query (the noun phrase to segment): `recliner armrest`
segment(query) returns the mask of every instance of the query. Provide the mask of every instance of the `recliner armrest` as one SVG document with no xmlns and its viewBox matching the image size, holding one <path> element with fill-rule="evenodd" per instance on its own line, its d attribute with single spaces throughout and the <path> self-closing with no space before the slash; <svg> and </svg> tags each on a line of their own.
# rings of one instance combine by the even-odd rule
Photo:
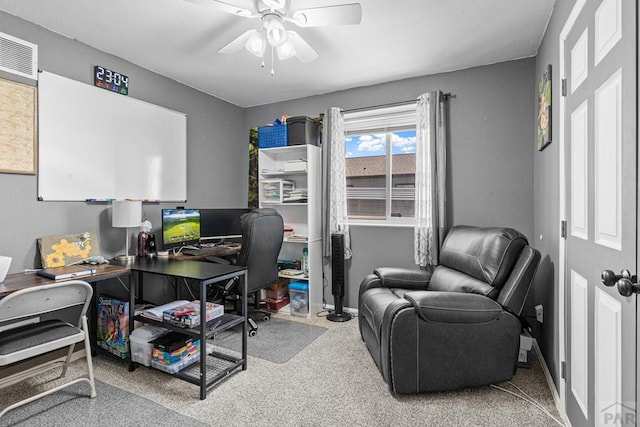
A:
<svg viewBox="0 0 640 427">
<path fill-rule="evenodd" d="M 467 293 L 428 291 L 414 291 L 405 293 L 404 298 L 412 304 L 417 314 L 422 320 L 433 323 L 466 324 L 476 324 L 490 322 L 496 320 L 504 311 L 498 303 L 491 299 L 482 295 Z"/>
<path fill-rule="evenodd" d="M 419 290 L 427 290 L 431 275 L 431 270 L 417 270 L 405 268 L 389 267 L 381 267 L 374 269 L 374 273 L 380 280 L 381 287 L 394 288 L 412 289 Z"/>
</svg>

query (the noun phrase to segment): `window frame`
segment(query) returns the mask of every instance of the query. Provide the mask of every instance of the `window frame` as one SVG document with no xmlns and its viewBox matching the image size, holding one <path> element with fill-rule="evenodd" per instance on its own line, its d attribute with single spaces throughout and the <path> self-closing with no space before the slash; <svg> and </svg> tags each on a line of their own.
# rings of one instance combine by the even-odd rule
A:
<svg viewBox="0 0 640 427">
<path fill-rule="evenodd" d="M 348 215 L 349 224 L 391 226 L 413 226 L 415 222 L 415 180 L 414 184 L 414 217 L 391 217 L 393 201 L 393 171 L 392 164 L 394 155 L 391 135 L 395 132 L 408 131 L 414 131 L 417 135 L 416 102 L 411 102 L 385 107 L 358 110 L 351 114 L 345 112 L 345 137 L 365 135 L 384 135 L 385 147 L 385 184 L 384 188 L 385 198 L 385 217 L 376 218 L 362 216 Z M 346 189 L 348 201 L 349 186 Z M 345 161 L 347 154 L 345 145 Z"/>
</svg>

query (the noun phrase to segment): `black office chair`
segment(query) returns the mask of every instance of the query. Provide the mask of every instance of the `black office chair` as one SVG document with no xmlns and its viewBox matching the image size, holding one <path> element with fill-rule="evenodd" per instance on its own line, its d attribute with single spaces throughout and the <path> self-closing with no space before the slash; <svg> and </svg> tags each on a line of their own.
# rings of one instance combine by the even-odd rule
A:
<svg viewBox="0 0 640 427">
<path fill-rule="evenodd" d="M 283 218 L 274 208 L 263 208 L 253 210 L 241 216 L 242 244 L 241 249 L 233 264 L 247 267 L 248 271 L 247 294 L 253 295 L 254 301 L 253 308 L 250 309 L 250 314 L 259 314 L 259 318 L 266 320 L 270 319 L 270 311 L 259 308 L 259 291 L 264 288 L 278 281 L 278 256 L 282 246 L 284 229 Z M 230 297 L 235 301 L 235 309 L 239 312 L 240 296 L 236 284 L 239 280 L 235 278 L 225 284 L 223 290 L 224 301 Z M 257 324 L 250 316 L 249 321 L 249 336 L 255 336 L 257 329 Z M 217 257 L 207 257 L 207 261 L 220 263 L 221 259 Z"/>
</svg>

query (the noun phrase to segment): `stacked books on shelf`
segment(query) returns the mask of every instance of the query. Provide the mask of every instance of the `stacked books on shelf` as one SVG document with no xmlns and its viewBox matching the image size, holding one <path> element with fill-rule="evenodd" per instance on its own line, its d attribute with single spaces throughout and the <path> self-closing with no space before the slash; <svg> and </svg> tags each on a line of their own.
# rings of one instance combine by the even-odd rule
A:
<svg viewBox="0 0 640 427">
<path fill-rule="evenodd" d="M 287 241 L 294 242 L 306 242 L 308 241 L 308 237 L 303 235 L 292 234 L 286 237 Z"/>
<path fill-rule="evenodd" d="M 285 239 L 286 238 L 291 235 L 294 234 L 294 229 L 292 225 L 288 224 L 285 223 L 283 229 Z"/>
<path fill-rule="evenodd" d="M 284 269 L 279 271 L 279 274 L 283 276 L 294 277 L 303 275 L 303 270 L 293 269 Z"/>
<path fill-rule="evenodd" d="M 308 202 L 307 189 L 303 188 L 298 189 L 294 189 L 288 192 L 286 191 L 283 199 L 283 203 L 304 203 Z"/>
</svg>

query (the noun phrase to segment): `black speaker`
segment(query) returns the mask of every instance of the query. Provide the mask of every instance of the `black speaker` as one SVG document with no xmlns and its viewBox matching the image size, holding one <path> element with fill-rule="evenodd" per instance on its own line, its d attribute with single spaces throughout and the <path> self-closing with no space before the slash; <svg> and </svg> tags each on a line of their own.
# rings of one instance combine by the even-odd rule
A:
<svg viewBox="0 0 640 427">
<path fill-rule="evenodd" d="M 155 236 L 154 234 L 150 234 L 148 235 L 147 244 L 147 254 L 155 254 L 156 252 L 156 247 Z"/>
<path fill-rule="evenodd" d="M 343 299 L 345 292 L 345 269 L 344 252 L 345 248 L 344 237 L 343 233 L 331 233 L 332 283 L 332 293 L 334 297 L 334 306 L 335 310 L 327 315 L 328 320 L 336 322 L 343 322 L 351 319 L 351 314 L 343 312 Z"/>
</svg>

